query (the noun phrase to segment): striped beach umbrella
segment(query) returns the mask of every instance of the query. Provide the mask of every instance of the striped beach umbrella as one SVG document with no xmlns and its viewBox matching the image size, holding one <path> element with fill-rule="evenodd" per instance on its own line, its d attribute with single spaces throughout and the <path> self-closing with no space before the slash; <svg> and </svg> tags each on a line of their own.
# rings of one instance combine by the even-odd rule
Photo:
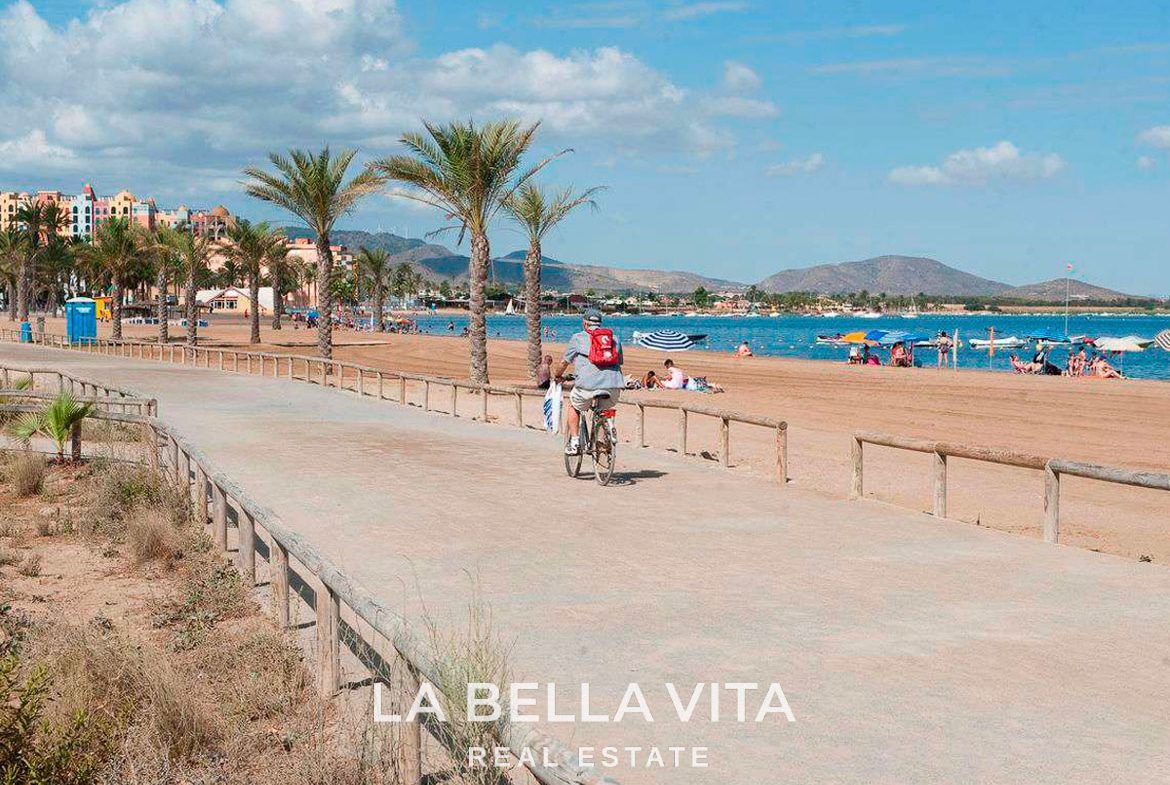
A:
<svg viewBox="0 0 1170 785">
<path fill-rule="evenodd" d="M 1170 329 L 1162 331 L 1155 336 L 1154 341 L 1158 347 L 1166 351 L 1170 352 Z"/>
<path fill-rule="evenodd" d="M 693 348 L 694 343 L 686 334 L 673 330 L 663 329 L 640 335 L 635 341 L 638 345 L 648 349 L 667 352 L 685 351 Z"/>
</svg>

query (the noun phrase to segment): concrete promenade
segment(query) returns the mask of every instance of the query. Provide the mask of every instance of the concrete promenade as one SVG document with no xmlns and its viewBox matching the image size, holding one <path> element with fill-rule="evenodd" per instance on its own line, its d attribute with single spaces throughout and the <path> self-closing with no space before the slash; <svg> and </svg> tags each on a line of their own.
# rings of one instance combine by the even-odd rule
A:
<svg viewBox="0 0 1170 785">
<path fill-rule="evenodd" d="M 717 783 L 721 785 L 983 783 L 1170 783 L 1170 569 L 949 522 L 873 502 L 846 502 L 775 485 L 709 465 L 623 445 L 615 487 L 565 477 L 556 440 L 538 432 L 448 417 L 307 384 L 2 343 L 0 362 L 56 368 L 158 397 L 162 417 L 192 438 L 217 464 L 391 606 L 456 624 L 474 575 L 500 629 L 514 641 L 514 681 L 557 682 L 560 712 L 577 711 L 576 684 L 591 683 L 594 711 L 613 713 L 628 682 L 640 683 L 656 720 L 549 726 L 569 746 L 707 746 L 708 768 L 606 770 L 626 783 Z M 662 684 L 673 681 L 686 698 L 699 682 L 780 682 L 798 722 L 735 723 L 733 693 L 724 693 L 723 721 L 711 723 L 705 698 L 692 722 L 680 724 Z M 753 713 L 762 693 L 747 702 Z"/>
</svg>

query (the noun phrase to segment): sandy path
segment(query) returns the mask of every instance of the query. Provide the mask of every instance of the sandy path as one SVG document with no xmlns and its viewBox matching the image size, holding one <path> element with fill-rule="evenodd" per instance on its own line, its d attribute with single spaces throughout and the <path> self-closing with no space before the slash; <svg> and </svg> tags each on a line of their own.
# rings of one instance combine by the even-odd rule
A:
<svg viewBox="0 0 1170 785">
<path fill-rule="evenodd" d="M 1117 382 L 1083 379 L 1037 378 L 975 371 L 939 372 L 932 369 L 861 368 L 821 362 L 761 357 L 739 360 L 724 354 L 693 352 L 676 358 L 692 375 L 705 375 L 723 384 L 729 392 L 701 402 L 780 417 L 790 424 L 791 471 L 795 484 L 841 496 L 848 488 L 849 434 L 858 429 L 1012 449 L 1043 455 L 1160 471 L 1170 471 L 1170 382 L 1132 380 Z M 1071 544 L 1135 558 L 1146 556 L 1170 564 L 1169 500 L 1167 494 L 1070 479 L 1065 483 L 1062 513 L 1062 537 Z M 1040 535 L 1042 477 L 1037 472 L 952 460 L 949 514 L 956 519 L 1035 537 Z M 466 341 L 457 337 L 376 335 L 337 331 L 337 357 L 374 366 L 467 378 Z M 867 456 L 867 492 L 913 509 L 926 510 L 931 504 L 927 456 L 873 448 Z M 734 427 L 732 461 L 762 475 L 771 469 L 771 435 L 753 427 Z M 521 342 L 490 341 L 490 366 L 495 383 L 524 382 L 526 347 Z M 208 343 L 247 343 L 247 329 L 241 318 L 219 316 L 205 332 Z M 301 330 L 272 331 L 265 326 L 262 338 L 300 346 L 263 345 L 267 350 L 312 354 L 314 334 Z M 667 448 L 675 442 L 675 419 L 666 413 L 650 413 L 647 430 L 652 444 Z M 713 420 L 694 418 L 690 440 L 696 451 L 717 449 L 717 429 Z M 635 347 L 627 350 L 626 370 L 639 373 L 659 367 L 664 356 Z M 127 334 L 153 338 L 153 327 L 127 327 Z M 696 394 L 663 392 L 656 395 L 696 400 Z M 634 429 L 627 419 L 622 431 L 631 436 Z M 50 331 L 62 329 L 50 320 Z"/>
</svg>

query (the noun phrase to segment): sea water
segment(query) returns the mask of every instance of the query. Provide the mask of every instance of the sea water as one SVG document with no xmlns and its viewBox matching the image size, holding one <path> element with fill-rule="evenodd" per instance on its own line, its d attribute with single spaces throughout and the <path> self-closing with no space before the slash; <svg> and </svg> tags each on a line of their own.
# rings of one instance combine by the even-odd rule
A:
<svg viewBox="0 0 1170 785">
<path fill-rule="evenodd" d="M 755 354 L 840 362 L 847 360 L 848 348 L 816 344 L 817 335 L 876 329 L 903 330 L 933 337 L 942 329 L 952 336 L 957 329 L 964 344 L 969 338 L 987 339 L 989 328 L 994 327 L 996 338 L 1044 333 L 1058 335 L 1065 334 L 1064 314 L 950 314 L 923 314 L 911 320 L 894 315 L 873 319 L 860 319 L 846 315 L 831 318 L 783 314 L 778 316 L 608 316 L 606 323 L 624 343 L 633 344 L 632 334 L 667 328 L 688 334 L 707 334 L 707 338 L 695 348 L 719 352 L 731 352 L 746 339 Z M 1068 335 L 1153 338 L 1161 330 L 1170 329 L 1170 315 L 1129 315 L 1069 314 Z M 1170 379 L 1170 354 L 1154 346 L 1146 351 L 1110 358 L 1114 364 L 1133 378 Z M 1009 354 L 1014 351 L 1026 360 L 1030 359 L 1035 347 L 1008 350 L 997 347 L 994 357 L 966 346 L 959 351 L 959 367 L 1010 372 Z M 524 315 L 494 315 L 488 315 L 488 331 L 491 338 L 527 340 Z M 460 333 L 469 320 L 466 314 L 452 315 L 438 314 L 418 317 L 419 327 L 430 334 L 449 334 L 448 324 L 453 322 L 455 335 Z M 580 328 L 580 316 L 545 316 L 542 323 L 562 342 Z M 918 360 L 924 364 L 936 364 L 936 350 L 925 347 L 918 350 Z M 1052 350 L 1051 361 L 1063 368 L 1068 350 L 1058 347 Z"/>
</svg>

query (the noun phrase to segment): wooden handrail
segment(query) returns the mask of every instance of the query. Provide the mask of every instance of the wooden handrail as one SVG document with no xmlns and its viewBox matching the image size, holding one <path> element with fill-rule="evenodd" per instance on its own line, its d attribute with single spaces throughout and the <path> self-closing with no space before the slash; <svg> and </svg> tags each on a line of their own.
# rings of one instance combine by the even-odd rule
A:
<svg viewBox="0 0 1170 785">
<path fill-rule="evenodd" d="M 864 445 L 869 444 L 930 454 L 934 455 L 933 470 L 933 514 L 941 519 L 947 517 L 947 459 L 953 457 L 1040 471 L 1044 472 L 1044 506 L 1043 539 L 1051 543 L 1059 542 L 1060 481 L 1062 474 L 1105 482 L 1159 490 L 1170 490 L 1170 474 L 1135 470 L 1033 455 L 1005 449 L 930 441 L 873 432 L 855 432 L 852 441 L 852 469 L 849 496 L 854 499 L 861 498 L 864 493 L 863 469 Z"/>
<path fill-rule="evenodd" d="M 231 371 L 254 374 L 253 360 L 258 360 L 259 375 L 265 375 L 268 361 L 272 361 L 272 378 L 280 378 L 279 362 L 287 361 L 287 379 L 299 378 L 314 384 L 312 369 L 315 363 L 318 369 L 316 384 L 345 389 L 343 380 L 349 374 L 355 378 L 354 392 L 366 397 L 366 375 L 373 375 L 377 381 L 377 397 L 386 400 L 384 385 L 386 378 L 399 381 L 398 402 L 406 403 L 406 382 L 423 383 L 423 410 L 431 411 L 430 386 L 435 385 L 451 388 L 451 416 L 458 416 L 457 397 L 460 389 L 476 392 L 484 396 L 479 420 L 487 422 L 487 395 L 510 396 L 514 402 L 513 422 L 523 428 L 523 397 L 544 397 L 545 392 L 534 388 L 477 383 L 453 378 L 374 367 L 331 359 L 290 354 L 231 350 L 215 347 L 181 345 L 178 362 L 199 366 L 212 368 L 212 352 L 217 353 L 219 370 L 225 370 L 224 355 L 229 350 L 233 359 Z M 645 408 L 679 411 L 679 434 L 677 451 L 684 457 L 687 453 L 687 429 L 691 413 L 720 419 L 719 459 L 722 466 L 730 466 L 730 424 L 739 423 L 768 428 L 775 431 L 774 475 L 780 486 L 786 486 L 789 477 L 787 431 L 787 422 L 776 418 L 695 404 L 636 396 L 623 397 L 618 406 L 637 407 L 638 416 L 636 445 L 645 447 Z M 145 341 L 94 339 L 74 345 L 59 336 L 44 335 L 52 339 L 50 344 L 58 348 L 74 348 L 109 354 L 127 351 L 129 356 L 147 359 L 175 362 L 176 345 Z M 305 363 L 305 375 L 297 378 L 292 367 L 297 360 Z M 330 368 L 336 380 L 329 386 Z M 169 359 L 163 354 L 169 346 Z M 247 362 L 241 371 L 241 358 Z"/>
</svg>

